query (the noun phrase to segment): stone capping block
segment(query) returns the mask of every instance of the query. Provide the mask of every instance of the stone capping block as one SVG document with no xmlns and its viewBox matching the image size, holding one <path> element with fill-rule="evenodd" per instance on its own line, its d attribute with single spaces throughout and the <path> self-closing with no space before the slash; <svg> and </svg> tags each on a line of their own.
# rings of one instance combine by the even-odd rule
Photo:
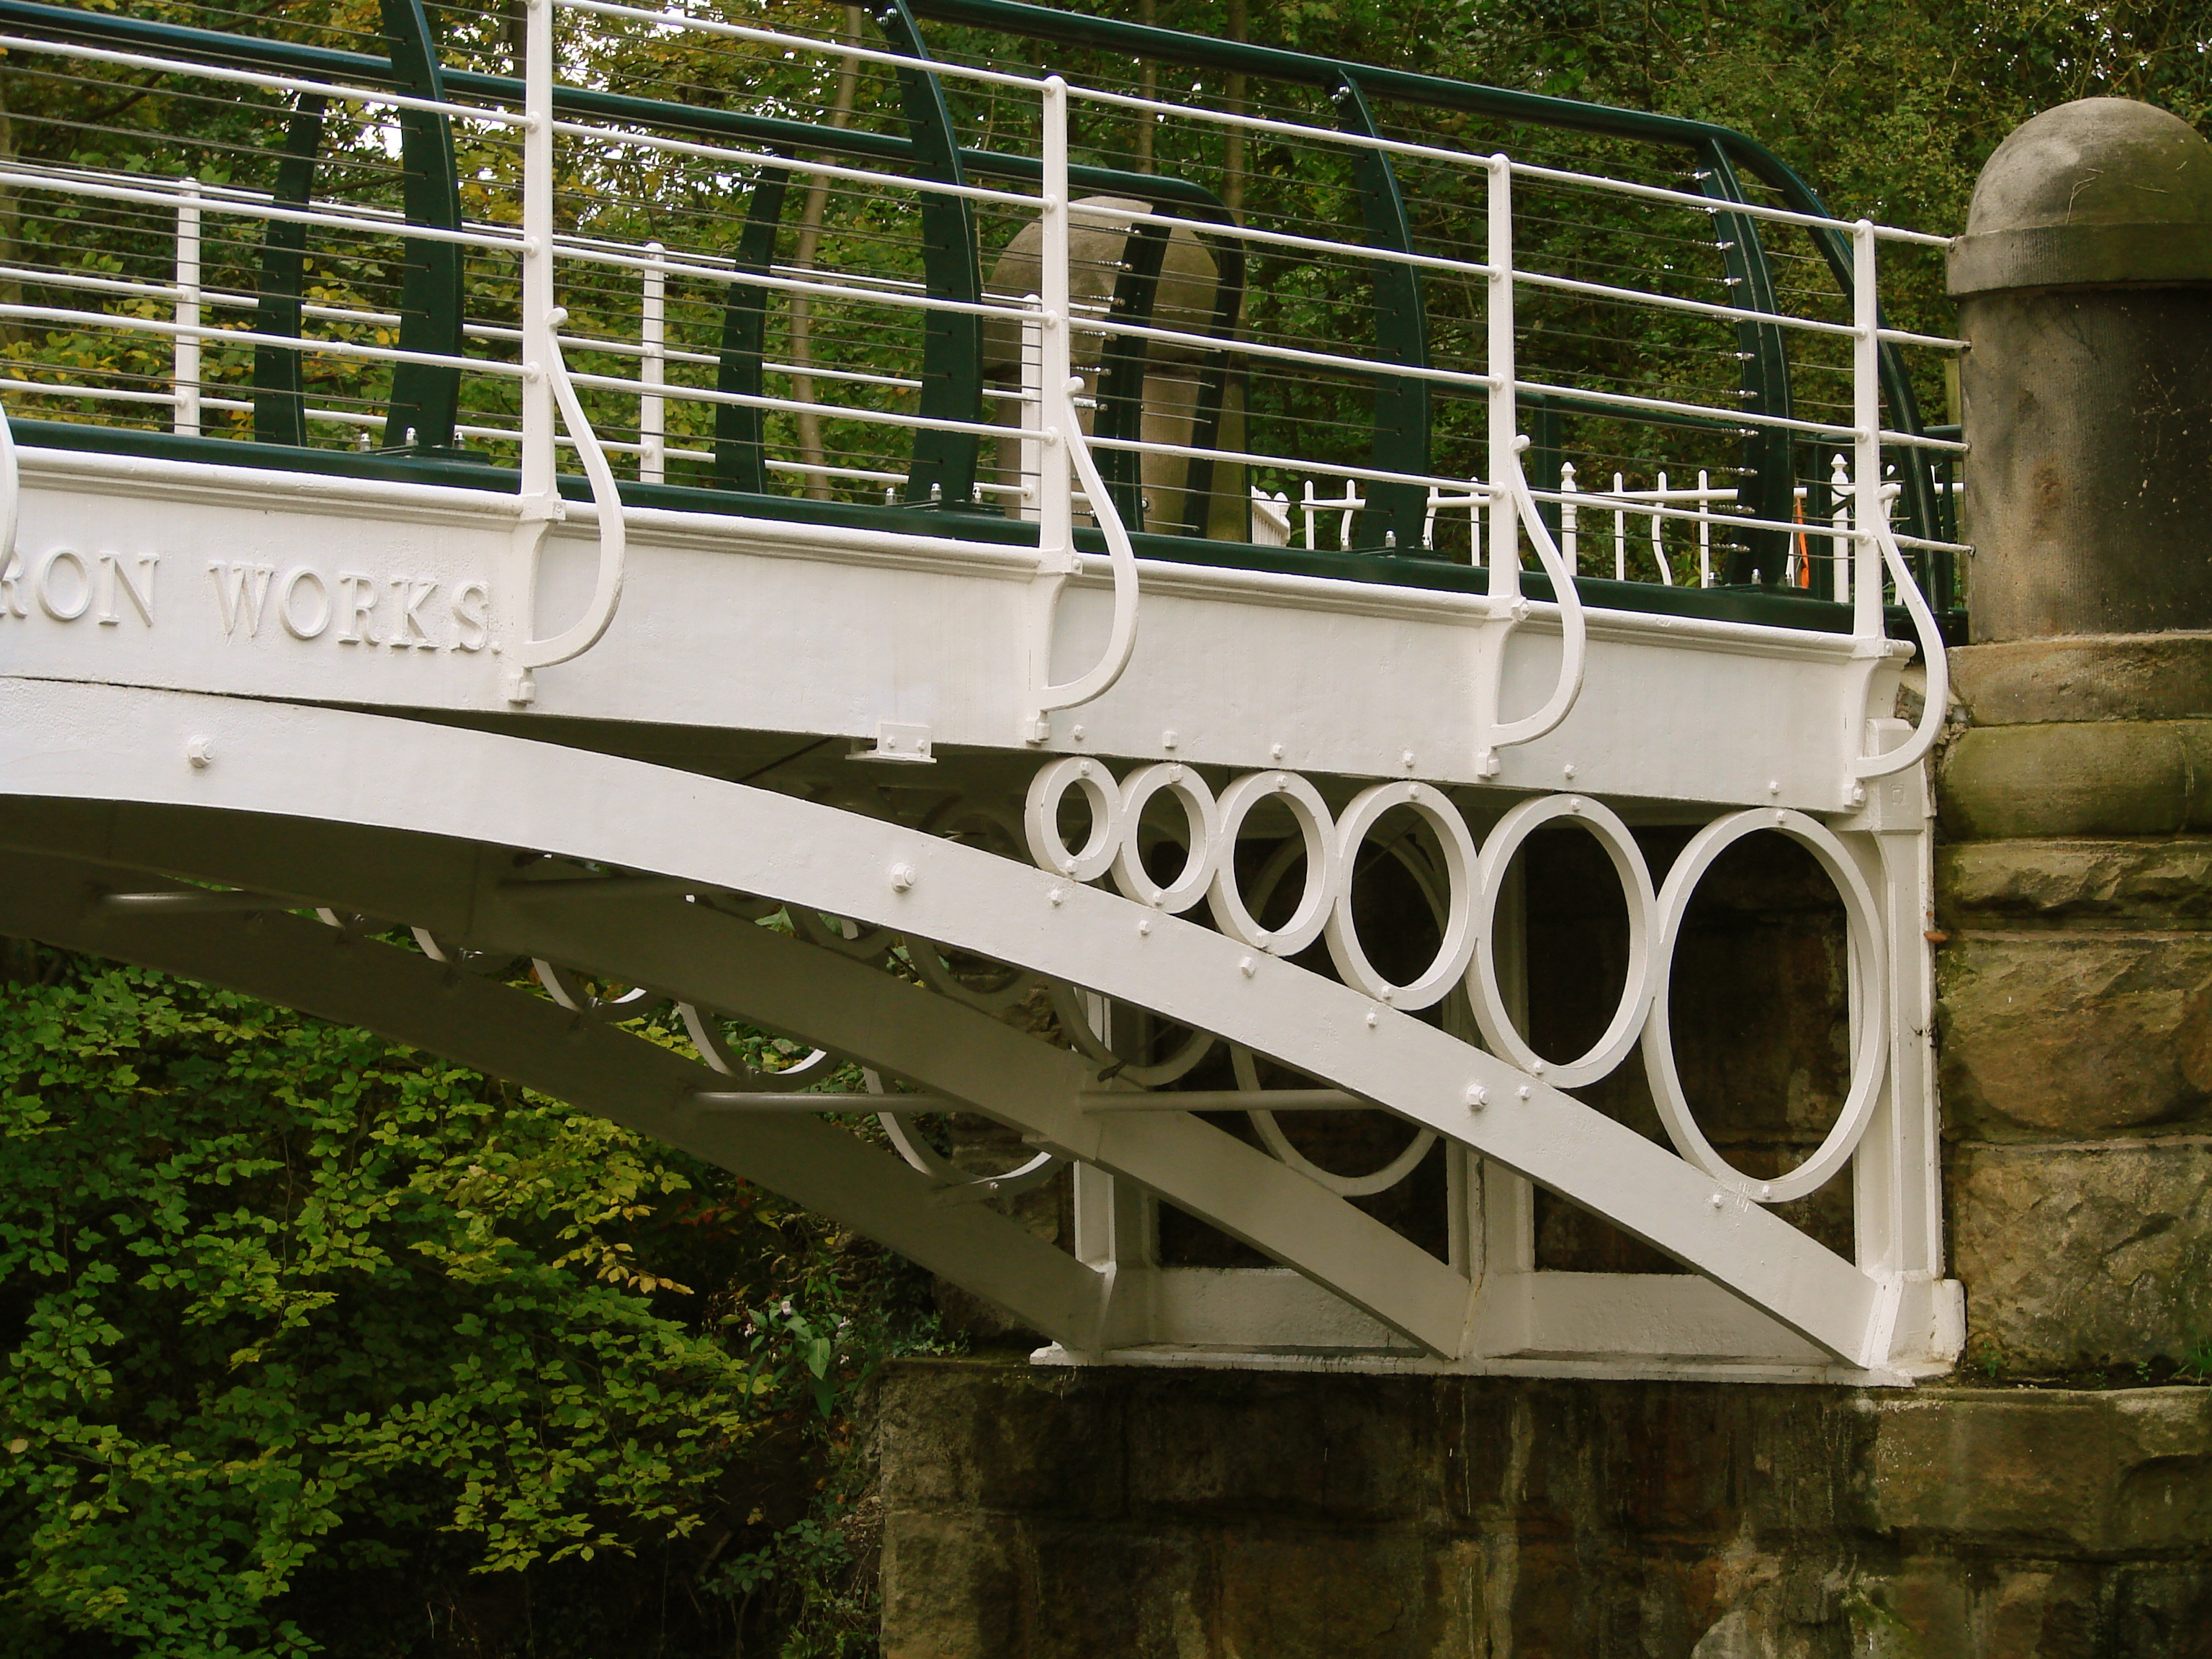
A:
<svg viewBox="0 0 2212 1659">
<path fill-rule="evenodd" d="M 1953 695 L 1966 707 L 1976 726 L 2112 720 L 2157 721 L 2212 718 L 2212 632 L 2179 631 L 2157 635 L 2079 635 L 1996 642 L 1954 647 L 1948 652 Z"/>
<path fill-rule="evenodd" d="M 1942 926 L 2023 924 L 2149 924 L 2155 927 L 2191 927 L 2212 922 L 2212 837 L 2159 841 L 2005 841 L 1963 842 L 1940 847 L 1936 852 L 1937 904 Z"/>
<path fill-rule="evenodd" d="M 2212 719 L 2030 724 L 1972 728 L 1949 744 L 1938 772 L 1938 819 L 1946 833 L 1957 841 L 2121 836 L 2170 836 L 2212 831 Z"/>
<path fill-rule="evenodd" d="M 1977 179 L 1965 231 L 1948 252 L 1948 289 L 1954 295 L 2057 286 L 2212 282 L 2212 146 L 2184 118 L 2139 100 L 2100 97 L 2078 100 L 2042 112 L 2016 128 L 1996 149 Z"/>
</svg>

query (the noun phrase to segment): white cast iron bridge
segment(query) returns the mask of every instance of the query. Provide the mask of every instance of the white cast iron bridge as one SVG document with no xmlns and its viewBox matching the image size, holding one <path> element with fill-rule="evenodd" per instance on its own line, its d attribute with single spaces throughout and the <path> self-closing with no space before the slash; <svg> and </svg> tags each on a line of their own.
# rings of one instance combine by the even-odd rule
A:
<svg viewBox="0 0 2212 1659">
<path fill-rule="evenodd" d="M 505 1075 L 684 1147 L 887 1243 L 1049 1336 L 1043 1360 L 1902 1381 L 1945 1367 L 1963 1335 L 1956 1286 L 1942 1279 L 1929 1037 L 1928 751 L 1944 710 L 1957 439 L 1915 412 L 1954 343 L 1887 326 L 1876 279 L 1942 240 L 1837 219 L 1771 154 L 1723 130 L 982 0 L 892 0 L 860 40 L 593 0 L 531 0 L 518 40 L 392 0 L 380 38 L 259 37 L 22 0 L 0 0 L 18 150 L 8 162 L 6 561 L 0 576 L 0 929 L 234 987 Z M 1790 1156 L 1748 1164 L 1690 1100 L 1670 1024 L 1700 880 L 1749 837 L 1794 842 L 1833 890 L 1839 994 L 1812 1023 L 1844 1083 Z M 1527 847 L 1592 836 L 1618 945 L 1586 1053 L 1532 1048 Z M 1542 1206 L 1570 1206 L 1664 1255 L 1665 1273 L 1547 1267 L 1536 1239 Z M 148 89 L 164 126 L 155 167 L 117 163 L 90 114 L 100 88 Z M 1060 1182 L 1073 1250 L 1024 1225 L 1016 1200 Z M 672 1002 L 697 1058 L 624 1027 Z M 977 1172 L 978 1114 L 1012 1151 Z M 1633 1085 L 1657 1127 L 1601 1107 Z"/>
</svg>

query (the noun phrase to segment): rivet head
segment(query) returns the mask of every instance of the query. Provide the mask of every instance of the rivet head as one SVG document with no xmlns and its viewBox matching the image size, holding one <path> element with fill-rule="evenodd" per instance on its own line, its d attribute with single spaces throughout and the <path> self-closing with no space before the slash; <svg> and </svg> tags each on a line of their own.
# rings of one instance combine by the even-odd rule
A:
<svg viewBox="0 0 2212 1659">
<path fill-rule="evenodd" d="M 1416 763 L 1415 752 L 1409 748 L 1401 751 L 1401 764 L 1410 770 Z"/>
<path fill-rule="evenodd" d="M 1248 955 L 1241 958 L 1238 965 L 1240 972 L 1243 975 L 1249 978 L 1254 975 L 1256 970 L 1256 960 L 1253 956 Z"/>
<path fill-rule="evenodd" d="M 1136 927 L 1137 933 L 1141 937 L 1148 937 L 1152 931 L 1152 924 L 1151 917 L 1139 919 Z"/>
<path fill-rule="evenodd" d="M 1488 1091 L 1485 1086 L 1478 1083 L 1469 1085 L 1464 1093 L 1464 1101 L 1470 1109 L 1480 1109 L 1487 1105 Z"/>
<path fill-rule="evenodd" d="M 1785 823 L 1787 820 L 1787 814 L 1784 810 L 1777 808 L 1774 812 L 1773 817 L 1774 823 L 1778 825 Z"/>
<path fill-rule="evenodd" d="M 1179 735 L 1176 732 L 1170 730 L 1164 732 L 1162 738 L 1163 749 L 1172 751 L 1179 745 Z"/>
<path fill-rule="evenodd" d="M 1850 800 L 1852 805 L 1863 805 L 1865 799 L 1866 793 L 1863 786 L 1854 785 L 1850 793 Z"/>
<path fill-rule="evenodd" d="M 1768 793 L 1771 795 L 1778 795 L 1782 787 L 1779 781 L 1770 781 L 1766 787 Z"/>
<path fill-rule="evenodd" d="M 1091 777 L 1093 769 L 1092 763 L 1087 760 L 1079 762 L 1076 770 L 1078 776 L 1086 778 Z"/>
<path fill-rule="evenodd" d="M 902 862 L 892 866 L 889 873 L 890 884 L 895 890 L 902 892 L 910 890 L 915 883 L 917 873 L 913 864 Z"/>
<path fill-rule="evenodd" d="M 1064 902 L 1066 896 L 1066 889 L 1054 884 L 1048 891 L 1047 895 L 1049 903 L 1055 907 L 1060 906 Z"/>
<path fill-rule="evenodd" d="M 1071 738 L 1075 741 L 1082 741 L 1085 736 L 1085 727 L 1079 724 L 1073 726 L 1071 732 Z"/>
<path fill-rule="evenodd" d="M 204 769 L 210 765 L 213 758 L 211 739 L 205 735 L 194 735 L 187 739 L 185 748 L 185 757 L 193 769 Z"/>
<path fill-rule="evenodd" d="M 1532 1098 L 1533 1090 L 1528 1085 L 1521 1085 L 1516 1090 L 1516 1097 L 1525 1102 Z"/>
<path fill-rule="evenodd" d="M 1562 771 L 1565 779 L 1571 781 L 1577 776 L 1577 767 L 1571 763 L 1563 766 Z"/>
<path fill-rule="evenodd" d="M 1717 1210 L 1723 1206 L 1723 1196 L 1718 1193 L 1714 1193 L 1711 1196 L 1709 1200 L 1711 1206 Z"/>
<path fill-rule="evenodd" d="M 1408 782 L 1404 787 L 1404 799 L 1409 802 L 1419 799 L 1419 787 L 1417 784 Z"/>
<path fill-rule="evenodd" d="M 1760 1189 L 1760 1198 L 1768 1200 L 1772 1194 L 1772 1188 L 1771 1184 L 1762 1183 Z"/>
<path fill-rule="evenodd" d="M 1545 1074 L 1546 1067 L 1545 1063 L 1540 1060 L 1531 1064 L 1528 1069 L 1532 1076 L 1540 1077 Z"/>
<path fill-rule="evenodd" d="M 1379 1026 L 1379 1011 L 1371 1008 L 1365 1013 L 1365 1024 L 1371 1030 Z"/>
<path fill-rule="evenodd" d="M 1279 762 L 1283 759 L 1285 752 L 1285 745 L 1280 743 L 1275 743 L 1270 746 L 1269 753 L 1271 759 Z"/>
</svg>

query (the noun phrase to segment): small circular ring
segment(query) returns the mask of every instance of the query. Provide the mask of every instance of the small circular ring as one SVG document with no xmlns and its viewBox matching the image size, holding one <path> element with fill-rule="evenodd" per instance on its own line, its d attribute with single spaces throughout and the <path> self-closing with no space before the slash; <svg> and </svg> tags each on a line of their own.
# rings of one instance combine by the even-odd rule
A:
<svg viewBox="0 0 2212 1659">
<path fill-rule="evenodd" d="M 1143 767 L 1122 781 L 1121 797 L 1122 826 L 1113 865 L 1114 879 L 1125 897 L 1176 915 L 1189 908 L 1206 894 L 1212 879 L 1218 849 L 1221 847 L 1219 805 L 1209 787 L 1194 769 L 1180 763 L 1162 763 Z M 1188 823 L 1188 850 L 1182 869 L 1173 882 L 1164 885 L 1154 881 L 1143 866 L 1139 832 L 1143 811 L 1154 795 L 1164 790 L 1182 804 Z"/>
<path fill-rule="evenodd" d="M 1655 1103 L 1670 1139 L 1681 1156 L 1723 1186 L 1756 1202 L 1778 1204 L 1804 1197 L 1827 1182 L 1851 1157 L 1871 1120 L 1887 1068 L 1887 971 L 1875 896 L 1845 844 L 1832 831 L 1802 812 L 1753 808 L 1716 821 L 1693 836 L 1673 865 L 1657 898 L 1659 924 L 1653 954 L 1655 993 L 1643 1036 L 1645 1066 Z M 1786 1175 L 1768 1180 L 1747 1176 L 1728 1164 L 1699 1128 L 1681 1088 L 1671 1039 L 1669 995 L 1673 960 L 1690 898 L 1705 873 L 1728 847 L 1759 830 L 1773 830 L 1804 846 L 1827 872 L 1844 902 L 1855 994 L 1851 1084 L 1838 1115 L 1818 1149 Z"/>
<path fill-rule="evenodd" d="M 1483 844 L 1475 908 L 1476 941 L 1467 980 L 1469 1001 L 1480 1030 L 1492 1051 L 1559 1090 L 1586 1086 L 1612 1073 L 1635 1046 L 1653 995 L 1650 923 L 1656 902 L 1649 870 L 1629 829 L 1618 815 L 1593 799 L 1580 795 L 1551 795 L 1524 801 L 1504 813 Z M 1555 1063 L 1542 1059 L 1522 1038 L 1506 1008 L 1496 970 L 1496 911 L 1516 853 L 1534 829 L 1559 818 L 1571 818 L 1591 831 L 1605 849 L 1619 876 L 1628 914 L 1628 962 L 1620 1001 L 1607 1030 L 1588 1052 L 1572 1062 Z"/>
<path fill-rule="evenodd" d="M 1334 829 L 1328 806 L 1314 785 L 1297 774 L 1277 769 L 1246 775 L 1235 780 L 1220 797 L 1219 848 L 1207 894 L 1210 912 L 1221 929 L 1242 943 L 1280 957 L 1294 956 L 1320 937 L 1330 917 L 1338 883 Z M 1239 890 L 1234 859 L 1237 836 L 1245 817 L 1261 801 L 1278 799 L 1289 809 L 1304 838 L 1306 858 L 1305 880 L 1297 911 L 1279 930 L 1263 928 L 1247 907 Z"/>
<path fill-rule="evenodd" d="M 1042 869 L 1078 882 L 1090 882 L 1104 873 L 1114 862 L 1119 844 L 1123 818 L 1121 793 L 1112 775 L 1102 763 L 1083 757 L 1066 757 L 1042 769 L 1030 784 L 1024 814 L 1024 836 L 1032 859 Z M 1092 811 L 1090 833 L 1081 851 L 1070 851 L 1061 839 L 1057 823 L 1060 800 L 1071 787 L 1082 789 Z"/>
<path fill-rule="evenodd" d="M 1285 1165 L 1342 1197 L 1370 1197 L 1396 1186 L 1413 1172 L 1438 1138 L 1436 1130 L 1421 1129 L 1401 1152 L 1379 1170 L 1363 1176 L 1342 1176 L 1322 1168 L 1299 1152 L 1284 1134 L 1273 1112 L 1254 1109 L 1246 1115 L 1269 1152 Z M 1256 1065 L 1249 1049 L 1234 1044 L 1230 1051 L 1239 1090 L 1257 1093 L 1259 1087 Z"/>
<path fill-rule="evenodd" d="M 1336 862 L 1341 876 L 1325 930 L 1331 956 L 1346 983 L 1401 1011 L 1425 1008 L 1445 996 L 1468 967 L 1475 943 L 1473 916 L 1477 851 L 1462 817 L 1443 793 L 1423 782 L 1390 782 L 1373 786 L 1353 799 L 1337 824 Z M 1409 807 L 1431 826 L 1443 853 L 1449 897 L 1438 951 L 1428 969 L 1407 986 L 1395 985 L 1373 969 L 1359 941 L 1352 911 L 1352 876 L 1360 847 L 1376 823 L 1392 808 Z"/>
</svg>

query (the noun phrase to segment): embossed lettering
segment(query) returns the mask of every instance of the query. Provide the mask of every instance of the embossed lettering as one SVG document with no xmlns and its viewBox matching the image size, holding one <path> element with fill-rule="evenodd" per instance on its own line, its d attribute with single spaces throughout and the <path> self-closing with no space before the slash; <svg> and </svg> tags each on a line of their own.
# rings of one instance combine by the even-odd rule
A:
<svg viewBox="0 0 2212 1659">
<path fill-rule="evenodd" d="M 6 612 L 18 617 L 27 617 L 28 613 L 19 589 L 25 574 L 21 561 L 11 554 L 8 558 L 4 569 L 0 571 L 0 607 L 4 607 Z"/>
<path fill-rule="evenodd" d="M 389 643 L 394 650 L 412 647 L 436 649 L 436 645 L 423 628 L 420 610 L 441 585 L 434 580 L 424 581 L 404 575 L 392 578 L 391 583 L 402 611 L 399 629 Z"/>
<path fill-rule="evenodd" d="M 144 626 L 153 626 L 153 612 L 155 574 L 160 556 L 141 555 L 136 560 L 143 585 L 143 591 L 125 567 L 123 556 L 111 554 L 100 556 L 103 570 L 103 599 L 99 621 L 104 626 L 119 625 L 121 618 L 116 606 L 118 591 L 128 599 Z"/>
<path fill-rule="evenodd" d="M 344 619 L 337 637 L 341 642 L 379 644 L 369 625 L 370 615 L 377 603 L 375 578 L 363 574 L 340 572 L 337 581 L 346 595 L 339 609 Z"/>
<path fill-rule="evenodd" d="M 489 639 L 488 587 L 480 581 L 469 581 L 458 590 L 452 606 L 452 615 L 457 626 L 456 650 L 473 653 L 483 649 Z"/>
<path fill-rule="evenodd" d="M 226 638 L 234 637 L 241 622 L 249 638 L 257 636 L 273 571 L 270 566 L 234 562 L 228 564 L 214 563 L 209 567 L 216 587 L 218 603 Z"/>
<path fill-rule="evenodd" d="M 287 632 L 298 640 L 307 641 L 321 636 L 332 620 L 333 608 L 329 589 L 317 572 L 302 566 L 287 574 L 279 593 L 279 617 Z M 316 606 L 312 623 L 301 620 L 298 597 L 303 584 L 312 585 Z"/>
<path fill-rule="evenodd" d="M 53 620 L 70 622 L 84 616 L 93 600 L 93 586 L 90 574 L 82 558 L 71 550 L 61 549 L 50 553 L 40 567 L 34 583 L 34 595 L 42 611 Z M 56 568 L 65 562 L 74 570 L 74 598 L 58 598 Z"/>
</svg>

